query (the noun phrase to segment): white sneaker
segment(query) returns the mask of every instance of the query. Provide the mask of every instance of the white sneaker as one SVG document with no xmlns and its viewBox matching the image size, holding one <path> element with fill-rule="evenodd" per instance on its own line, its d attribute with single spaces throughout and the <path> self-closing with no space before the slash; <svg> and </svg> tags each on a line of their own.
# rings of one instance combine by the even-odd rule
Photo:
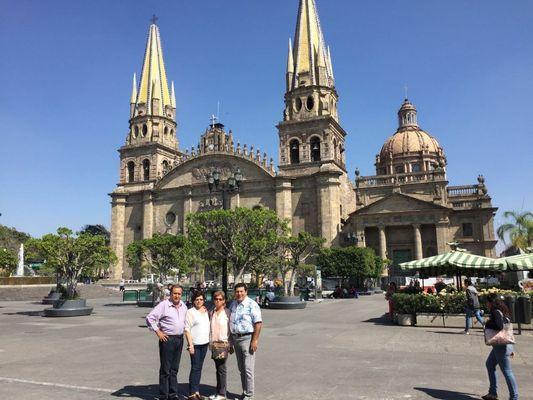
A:
<svg viewBox="0 0 533 400">
<path fill-rule="evenodd" d="M 209 396 L 209 399 L 212 400 L 226 400 L 226 397 L 223 396 L 218 394 L 213 395 Z"/>
</svg>

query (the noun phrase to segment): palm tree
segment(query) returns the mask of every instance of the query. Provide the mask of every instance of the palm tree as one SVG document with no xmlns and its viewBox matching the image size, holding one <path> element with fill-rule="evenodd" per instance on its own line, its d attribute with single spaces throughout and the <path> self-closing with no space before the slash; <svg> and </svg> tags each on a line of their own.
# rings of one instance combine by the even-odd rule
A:
<svg viewBox="0 0 533 400">
<path fill-rule="evenodd" d="M 503 213 L 503 217 L 511 220 L 511 221 L 500 226 L 497 230 L 498 237 L 506 244 L 505 238 L 507 234 L 511 241 L 511 242 L 514 247 L 524 249 L 528 247 L 531 247 L 533 239 L 533 213 L 527 212 L 520 213 L 513 211 L 507 211 Z"/>
</svg>

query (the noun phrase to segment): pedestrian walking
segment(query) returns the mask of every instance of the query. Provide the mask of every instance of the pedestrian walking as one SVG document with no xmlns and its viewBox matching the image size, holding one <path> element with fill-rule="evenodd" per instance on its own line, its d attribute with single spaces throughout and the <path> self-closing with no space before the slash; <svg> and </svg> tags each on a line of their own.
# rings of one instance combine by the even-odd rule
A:
<svg viewBox="0 0 533 400">
<path fill-rule="evenodd" d="M 119 290 L 120 292 L 124 292 L 125 290 L 125 280 L 123 279 L 121 279 L 119 283 Z"/>
<path fill-rule="evenodd" d="M 484 327 L 484 321 L 482 317 L 478 294 L 477 290 L 473 285 L 471 279 L 468 278 L 464 280 L 466 293 L 467 301 L 466 299 L 465 310 L 466 315 L 465 318 L 465 334 L 469 335 L 469 331 L 472 326 L 472 317 L 476 317 L 477 321 Z"/>
<path fill-rule="evenodd" d="M 395 282 L 390 282 L 388 288 L 386 292 L 385 297 L 388 302 L 389 310 L 388 314 L 391 321 L 393 320 L 394 309 L 393 308 L 393 296 L 396 292 L 397 291 L 397 287 Z"/>
<path fill-rule="evenodd" d="M 247 286 L 243 283 L 237 283 L 234 288 L 234 293 L 235 301 L 232 302 L 230 309 L 231 313 L 230 318 L 230 328 L 238 366 L 241 377 L 241 381 L 243 392 L 242 398 L 246 400 L 250 400 L 254 398 L 254 376 L 255 360 L 262 323 L 261 311 L 258 304 L 247 296 Z"/>
<path fill-rule="evenodd" d="M 518 400 L 518 386 L 511 367 L 511 360 L 514 356 L 513 344 L 501 344 L 493 345 L 490 353 L 486 361 L 486 366 L 489 379 L 489 392 L 481 398 L 485 400 L 498 400 L 497 389 L 497 385 L 496 366 L 499 365 L 507 384 L 510 400 Z M 504 331 L 504 325 L 510 323 L 510 313 L 505 304 L 498 295 L 491 293 L 487 298 L 488 306 L 490 310 L 490 317 L 485 326 L 487 330 L 489 329 L 499 332 Z M 507 340 L 510 342 L 514 340 Z"/>
<path fill-rule="evenodd" d="M 216 291 L 213 295 L 215 306 L 214 310 L 210 311 L 210 345 L 212 353 L 212 357 L 215 363 L 216 371 L 217 392 L 209 397 L 210 400 L 226 400 L 227 372 L 226 362 L 229 355 L 233 353 L 233 349 L 232 338 L 230 334 L 230 323 L 231 311 L 226 306 L 226 299 L 223 291 Z"/>
<path fill-rule="evenodd" d="M 199 392 L 202 368 L 209 345 L 210 328 L 210 324 L 208 312 L 205 306 L 205 298 L 203 292 L 196 292 L 192 299 L 193 307 L 186 311 L 185 326 L 184 330 L 188 345 L 187 350 L 189 351 L 191 362 L 191 368 L 189 376 L 189 400 L 199 400 L 203 399 Z"/>
<path fill-rule="evenodd" d="M 178 384 L 177 377 L 183 345 L 183 337 L 187 308 L 181 299 L 183 292 L 183 288 L 178 285 L 173 285 L 170 299 L 161 301 L 148 315 L 145 319 L 150 330 L 156 334 L 159 340 L 159 354 L 160 358 L 159 381 L 159 398 L 162 400 L 178 400 Z"/>
</svg>

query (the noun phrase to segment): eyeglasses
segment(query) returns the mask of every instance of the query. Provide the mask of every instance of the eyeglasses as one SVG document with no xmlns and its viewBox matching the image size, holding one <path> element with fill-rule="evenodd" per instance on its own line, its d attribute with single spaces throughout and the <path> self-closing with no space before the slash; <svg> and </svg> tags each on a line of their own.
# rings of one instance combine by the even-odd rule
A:
<svg viewBox="0 0 533 400">
<path fill-rule="evenodd" d="M 222 298 L 215 298 L 214 301 L 224 301 L 224 299 Z"/>
</svg>

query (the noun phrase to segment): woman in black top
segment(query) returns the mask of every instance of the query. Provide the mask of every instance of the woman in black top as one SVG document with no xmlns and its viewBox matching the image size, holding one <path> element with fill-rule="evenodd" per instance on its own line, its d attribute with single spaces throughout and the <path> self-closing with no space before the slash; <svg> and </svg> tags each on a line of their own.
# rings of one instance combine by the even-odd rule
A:
<svg viewBox="0 0 533 400">
<path fill-rule="evenodd" d="M 499 365 L 507 384 L 509 392 L 510 400 L 518 400 L 518 387 L 511 366 L 511 358 L 514 356 L 512 344 L 506 345 L 494 345 L 486 361 L 486 366 L 489 378 L 489 393 L 481 398 L 485 400 L 498 400 L 497 391 L 497 387 L 496 366 Z M 503 329 L 505 323 L 510 322 L 510 314 L 509 310 L 498 295 L 492 293 L 487 298 L 488 304 L 490 311 L 490 317 L 484 326 L 488 329 L 491 329 L 499 331 Z"/>
</svg>

